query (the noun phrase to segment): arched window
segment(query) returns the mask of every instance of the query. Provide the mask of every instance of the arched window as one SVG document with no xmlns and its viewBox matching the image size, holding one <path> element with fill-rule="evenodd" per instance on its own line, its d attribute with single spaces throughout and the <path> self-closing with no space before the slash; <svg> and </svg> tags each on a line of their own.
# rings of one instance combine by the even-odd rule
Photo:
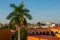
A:
<svg viewBox="0 0 60 40">
<path fill-rule="evenodd" d="M 36 36 L 37 35 L 40 33 L 36 32 Z"/>
<path fill-rule="evenodd" d="M 38 33 L 41 35 L 42 35 L 42 32 Z"/>
<path fill-rule="evenodd" d="M 45 35 L 45 31 L 44 30 L 43 35 Z"/>
<path fill-rule="evenodd" d="M 52 30 L 51 32 L 51 36 L 55 36 L 55 34 Z"/>
<path fill-rule="evenodd" d="M 54 33 L 59 33 L 57 31 Z"/>
<path fill-rule="evenodd" d="M 49 35 L 49 31 L 48 32 L 47 30 L 46 35 Z"/>
<path fill-rule="evenodd" d="M 35 35 L 35 31 L 34 33 L 33 31 L 31 35 Z"/>
<path fill-rule="evenodd" d="M 35 34 L 33 31 L 32 34 Z"/>
</svg>

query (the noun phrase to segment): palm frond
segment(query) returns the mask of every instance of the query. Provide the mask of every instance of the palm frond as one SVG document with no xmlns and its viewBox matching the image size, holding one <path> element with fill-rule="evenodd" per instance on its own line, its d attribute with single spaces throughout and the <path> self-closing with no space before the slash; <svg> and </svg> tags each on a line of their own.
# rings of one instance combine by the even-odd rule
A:
<svg viewBox="0 0 60 40">
<path fill-rule="evenodd" d="M 24 5 L 24 3 L 22 1 L 19 6 L 20 9 L 23 9 Z"/>
<path fill-rule="evenodd" d="M 21 11 L 25 12 L 29 12 L 29 10 L 28 9 L 24 9 Z"/>
<path fill-rule="evenodd" d="M 18 7 L 14 4 L 10 4 L 10 7 L 15 8 L 16 8 Z"/>
<path fill-rule="evenodd" d="M 32 16 L 30 14 L 24 13 L 25 17 L 27 17 L 30 21 L 32 18 Z"/>
<path fill-rule="evenodd" d="M 14 4 L 9 5 L 12 7 L 15 12 L 17 12 L 19 10 L 18 6 L 17 6 Z"/>
<path fill-rule="evenodd" d="M 7 16 L 7 19 L 10 19 L 10 23 L 14 23 L 20 25 L 25 24 L 23 23 L 27 23 L 26 18 L 30 20 L 32 19 L 32 17 L 29 13 L 28 15 L 29 11 L 29 10 L 24 8 L 24 3 L 22 1 L 19 6 L 17 6 L 14 4 L 9 5 L 13 8 L 14 8 L 12 12 Z"/>
<path fill-rule="evenodd" d="M 9 19 L 13 17 L 14 16 L 14 12 L 12 12 L 5 18 L 8 19 Z"/>
<path fill-rule="evenodd" d="M 23 16 L 19 16 L 20 25 L 21 23 L 22 25 L 24 21 L 24 17 Z"/>
<path fill-rule="evenodd" d="M 10 23 L 13 23 L 18 24 L 19 23 L 18 18 L 19 17 L 13 17 L 10 21 Z"/>
</svg>

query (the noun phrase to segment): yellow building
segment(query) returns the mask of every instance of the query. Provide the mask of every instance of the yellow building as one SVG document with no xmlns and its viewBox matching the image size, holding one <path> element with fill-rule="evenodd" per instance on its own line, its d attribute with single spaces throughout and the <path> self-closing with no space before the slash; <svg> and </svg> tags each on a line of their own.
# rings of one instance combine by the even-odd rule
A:
<svg viewBox="0 0 60 40">
<path fill-rule="evenodd" d="M 57 28 L 50 28 L 50 30 L 54 32 L 56 37 L 60 38 L 60 26 L 55 27 Z"/>
<path fill-rule="evenodd" d="M 59 26 L 55 28 L 28 28 L 27 31 L 28 35 L 27 33 L 27 40 L 59 40 L 60 38 L 60 33 L 59 35 L 60 31 L 60 27 Z M 50 36 L 50 31 L 53 31 L 55 34 L 55 36 Z M 44 35 L 45 32 L 46 35 Z"/>
</svg>

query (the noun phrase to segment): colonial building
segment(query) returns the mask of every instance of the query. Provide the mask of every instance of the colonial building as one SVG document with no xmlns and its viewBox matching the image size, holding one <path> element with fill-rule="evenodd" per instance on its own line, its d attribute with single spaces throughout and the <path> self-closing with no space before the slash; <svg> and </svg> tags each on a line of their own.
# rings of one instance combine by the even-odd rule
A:
<svg viewBox="0 0 60 40">
<path fill-rule="evenodd" d="M 50 28 L 52 27 L 46 28 L 27 28 L 27 40 L 60 40 L 60 35 L 59 34 L 60 30 L 60 26 L 56 26 L 58 27 L 54 27 Z"/>
</svg>

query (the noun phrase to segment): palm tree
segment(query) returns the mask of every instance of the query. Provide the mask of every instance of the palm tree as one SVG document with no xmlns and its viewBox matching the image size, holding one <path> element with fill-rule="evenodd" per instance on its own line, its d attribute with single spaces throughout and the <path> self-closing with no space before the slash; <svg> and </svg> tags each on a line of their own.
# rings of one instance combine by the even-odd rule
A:
<svg viewBox="0 0 60 40">
<path fill-rule="evenodd" d="M 26 19 L 27 19 L 31 20 L 32 18 L 32 17 L 29 13 L 28 15 L 29 11 L 29 10 L 25 8 L 24 9 L 24 5 L 22 1 L 19 6 L 17 6 L 14 4 L 9 5 L 13 8 L 13 10 L 7 17 L 8 20 L 9 18 L 10 22 L 11 23 L 15 23 L 15 25 L 18 29 L 18 40 L 20 40 L 20 29 L 22 26 L 22 24 L 23 26 L 25 21 L 26 23 Z"/>
</svg>

